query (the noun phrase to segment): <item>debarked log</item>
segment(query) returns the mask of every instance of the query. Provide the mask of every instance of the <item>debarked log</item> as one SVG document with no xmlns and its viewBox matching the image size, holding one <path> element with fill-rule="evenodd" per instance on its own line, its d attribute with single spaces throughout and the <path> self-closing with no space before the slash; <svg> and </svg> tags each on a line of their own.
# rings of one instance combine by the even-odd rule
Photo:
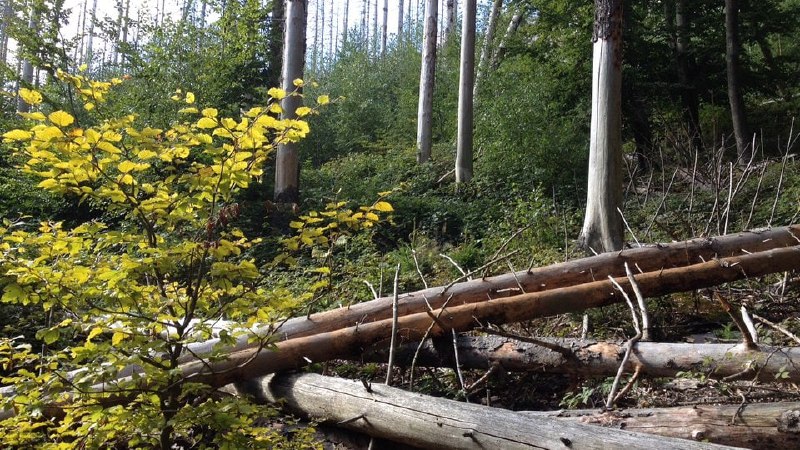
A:
<svg viewBox="0 0 800 450">
<path fill-rule="evenodd" d="M 273 377 L 260 378 L 235 385 L 240 393 L 252 396 L 258 401 L 275 403 L 280 402 L 293 412 L 374 436 L 428 449 L 609 449 L 624 448 L 630 450 L 732 448 L 712 444 L 599 427 L 554 418 L 519 414 L 511 411 L 427 396 L 377 384 L 365 386 L 357 381 L 340 379 L 314 374 L 280 374 Z"/>
<path fill-rule="evenodd" d="M 518 272 L 489 277 L 399 295 L 398 312 L 400 316 L 428 311 L 429 306 L 435 309 L 447 303 L 450 307 L 544 291 L 607 279 L 608 276 L 625 277 L 624 263 L 629 264 L 634 272 L 649 272 L 688 266 L 713 260 L 800 245 L 800 224 L 766 230 L 741 232 L 713 238 L 702 238 L 612 252 Z M 309 317 L 289 319 L 276 330 L 277 337 L 284 340 L 346 328 L 361 323 L 383 320 L 391 317 L 393 297 L 384 297 L 378 299 L 350 305 L 334 310 L 313 314 Z M 218 340 L 213 339 L 206 342 L 190 344 L 192 355 L 186 355 L 184 361 L 193 360 L 193 356 L 210 352 Z M 243 336 L 230 351 L 235 351 L 248 347 L 247 336 Z M 799 262 L 794 268 L 800 267 Z"/>
<path fill-rule="evenodd" d="M 680 372 L 696 374 L 718 379 L 729 377 L 767 382 L 800 382 L 800 347 L 774 347 L 762 346 L 756 351 L 747 350 L 742 344 L 637 342 L 625 367 L 629 373 L 639 370 L 641 376 L 658 377 L 674 377 Z M 625 343 L 601 342 L 590 340 L 545 338 L 528 338 L 524 341 L 500 336 L 459 336 L 457 341 L 458 363 L 463 369 L 487 369 L 496 364 L 508 371 L 568 374 L 586 377 L 615 376 L 626 349 Z M 419 349 L 416 366 L 441 367 L 455 367 L 453 340 L 448 337 L 425 342 Z M 416 343 L 400 346 L 395 352 L 395 365 L 410 366 L 419 347 Z M 386 362 L 386 349 L 381 348 L 363 353 L 361 360 L 367 362 Z"/>
<path fill-rule="evenodd" d="M 778 402 L 774 403 L 757 403 L 729 405 L 717 405 L 701 404 L 685 407 L 634 409 L 626 409 L 609 411 L 587 410 L 566 410 L 551 412 L 520 412 L 520 414 L 536 417 L 556 417 L 566 420 L 627 430 L 681 438 L 707 441 L 725 445 L 733 445 L 756 449 L 787 449 L 800 447 L 800 402 Z"/>
</svg>

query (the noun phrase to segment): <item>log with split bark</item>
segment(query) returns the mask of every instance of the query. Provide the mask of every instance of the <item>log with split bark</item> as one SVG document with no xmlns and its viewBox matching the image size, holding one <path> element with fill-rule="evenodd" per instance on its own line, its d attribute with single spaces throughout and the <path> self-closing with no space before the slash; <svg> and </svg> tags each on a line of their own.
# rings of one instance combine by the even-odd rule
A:
<svg viewBox="0 0 800 450">
<path fill-rule="evenodd" d="M 472 280 L 399 295 L 399 316 L 440 308 L 446 302 L 451 307 L 566 287 L 605 279 L 610 275 L 616 277 L 625 276 L 625 262 L 636 272 L 648 272 L 688 266 L 712 260 L 800 245 L 800 224 L 766 230 L 742 232 L 713 238 L 703 238 L 611 252 L 539 268 Z M 382 320 L 392 317 L 392 296 L 344 306 L 338 309 L 319 313 L 306 317 L 290 319 L 274 331 L 280 340 L 285 340 L 347 328 L 362 323 Z M 213 339 L 206 342 L 190 344 L 192 355 L 185 355 L 184 362 L 193 359 L 193 355 L 200 355 L 210 352 L 218 340 Z M 234 352 L 248 347 L 247 336 L 243 336 L 230 351 Z M 480 276 L 480 270 L 473 275 Z M 693 289 L 688 285 L 685 290 Z"/>
<path fill-rule="evenodd" d="M 673 437 L 713 442 L 718 444 L 739 446 L 755 449 L 781 449 L 800 448 L 800 402 L 777 402 L 775 403 L 757 403 L 730 405 L 713 405 L 701 404 L 685 407 L 634 409 L 628 409 L 608 411 L 590 410 L 566 410 L 551 412 L 520 412 L 520 414 L 533 417 L 555 417 L 570 421 Z"/>
<path fill-rule="evenodd" d="M 651 450 L 733 448 L 702 442 L 657 436 L 623 430 L 603 428 L 555 418 L 520 414 L 505 410 L 417 394 L 379 384 L 365 385 L 356 381 L 332 378 L 314 374 L 282 374 L 236 384 L 236 390 L 264 402 L 280 402 L 292 411 L 329 423 L 374 436 L 424 448 L 437 449 L 606 449 L 617 448 Z"/>
<path fill-rule="evenodd" d="M 800 382 L 800 348 L 762 346 L 757 350 L 747 350 L 743 344 L 691 343 L 671 343 L 637 342 L 625 367 L 628 374 L 638 370 L 642 376 L 659 377 L 673 377 L 682 372 L 714 378 L 756 380 L 764 382 Z M 505 370 L 569 374 L 584 377 L 615 376 L 626 349 L 625 344 L 590 340 L 542 338 L 526 338 L 521 340 L 497 336 L 458 336 L 457 345 L 459 367 L 467 369 L 487 369 L 496 364 Z M 445 337 L 426 342 L 420 347 L 415 343 L 400 346 L 395 353 L 395 365 L 410 366 L 416 354 L 416 366 L 453 367 L 456 363 L 452 337 Z M 366 351 L 359 360 L 373 362 L 386 362 L 387 349 L 381 348 L 374 351 Z"/>
</svg>

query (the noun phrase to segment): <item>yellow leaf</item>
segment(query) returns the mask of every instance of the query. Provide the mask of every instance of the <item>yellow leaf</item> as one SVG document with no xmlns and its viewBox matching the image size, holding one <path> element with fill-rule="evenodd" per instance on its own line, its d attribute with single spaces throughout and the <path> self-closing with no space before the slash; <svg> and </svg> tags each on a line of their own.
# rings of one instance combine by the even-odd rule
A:
<svg viewBox="0 0 800 450">
<path fill-rule="evenodd" d="M 191 92 L 187 92 L 186 94 L 185 101 L 187 104 L 191 104 L 195 102 L 195 95 Z"/>
<path fill-rule="evenodd" d="M 21 99 L 26 103 L 30 105 L 37 105 L 41 103 L 43 99 L 42 95 L 38 91 L 32 90 L 25 88 L 19 88 L 19 95 Z"/>
<path fill-rule="evenodd" d="M 304 225 L 304 223 L 303 222 L 295 221 L 291 221 L 289 224 L 290 227 L 293 228 L 299 229 L 303 227 Z"/>
<path fill-rule="evenodd" d="M 137 154 L 138 158 L 142 160 L 146 160 L 151 159 L 157 156 L 157 153 L 153 151 L 149 150 L 142 150 Z"/>
<path fill-rule="evenodd" d="M 299 117 L 303 117 L 307 115 L 312 111 L 311 108 L 307 107 L 303 106 L 305 107 L 298 107 L 296 110 L 296 115 Z"/>
<path fill-rule="evenodd" d="M 91 111 L 95 108 L 95 104 L 90 102 L 84 104 L 84 109 L 87 111 Z"/>
<path fill-rule="evenodd" d="M 202 115 L 205 117 L 213 118 L 217 116 L 219 111 L 215 108 L 206 108 L 202 110 Z"/>
<path fill-rule="evenodd" d="M 393 212 L 394 210 L 391 204 L 387 202 L 383 201 L 379 201 L 374 204 L 373 209 L 383 212 Z"/>
<path fill-rule="evenodd" d="M 26 119 L 38 121 L 44 121 L 46 118 L 44 114 L 40 112 L 26 113 L 24 113 L 20 112 L 19 115 Z"/>
<path fill-rule="evenodd" d="M 71 125 L 74 121 L 74 117 L 68 113 L 63 111 L 55 111 L 48 116 L 49 120 L 54 124 L 61 127 L 65 127 Z"/>
<path fill-rule="evenodd" d="M 30 140 L 32 136 L 30 132 L 22 130 L 16 129 L 2 134 L 5 139 L 21 141 Z"/>
<path fill-rule="evenodd" d="M 329 103 L 330 101 L 330 99 L 328 95 L 320 95 L 317 99 L 317 103 L 320 105 L 325 105 Z"/>
<path fill-rule="evenodd" d="M 119 164 L 118 169 L 121 173 L 127 173 L 134 169 L 136 165 L 132 162 L 127 160 Z"/>
<path fill-rule="evenodd" d="M 122 332 L 117 331 L 113 333 L 112 338 L 112 345 L 116 346 L 117 345 L 123 340 L 125 339 L 126 335 Z"/>
<path fill-rule="evenodd" d="M 95 337 L 103 332 L 103 328 L 99 327 L 94 327 L 89 333 L 87 337 L 87 341 L 89 341 Z"/>
<path fill-rule="evenodd" d="M 369 212 L 367 214 L 366 212 L 365 218 L 368 220 L 375 221 L 375 222 L 379 221 L 379 218 L 375 213 Z"/>
<path fill-rule="evenodd" d="M 207 117 L 202 117 L 197 123 L 197 127 L 203 129 L 208 129 L 216 127 L 217 123 L 214 119 Z"/>
<path fill-rule="evenodd" d="M 186 107 L 188 108 L 183 108 L 178 111 L 178 113 L 185 114 L 194 114 L 198 113 L 198 111 L 196 107 Z"/>
<path fill-rule="evenodd" d="M 58 186 L 58 184 L 57 180 L 51 178 L 43 180 L 43 181 L 36 186 L 45 189 L 49 189 Z"/>
<path fill-rule="evenodd" d="M 268 90 L 268 95 L 274 99 L 276 100 L 280 100 L 286 97 L 286 92 L 282 89 L 273 87 Z"/>
</svg>

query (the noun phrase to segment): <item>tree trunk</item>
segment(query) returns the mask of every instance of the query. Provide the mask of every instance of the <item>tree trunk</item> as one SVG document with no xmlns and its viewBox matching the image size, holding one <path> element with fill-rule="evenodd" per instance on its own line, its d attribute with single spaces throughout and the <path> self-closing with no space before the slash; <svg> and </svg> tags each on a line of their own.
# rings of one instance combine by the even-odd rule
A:
<svg viewBox="0 0 800 450">
<path fill-rule="evenodd" d="M 456 183 L 464 183 L 470 181 L 473 176 L 473 125 L 474 119 L 473 100 L 475 57 L 476 11 L 477 5 L 475 0 L 464 0 L 462 19 L 461 60 L 459 90 L 458 117 L 456 166 Z"/>
<path fill-rule="evenodd" d="M 93 60 L 93 41 L 94 29 L 96 18 L 97 4 L 97 0 L 93 0 L 93 5 L 91 11 L 90 17 L 90 21 L 88 33 L 88 39 L 86 47 L 85 56 L 85 63 L 91 68 Z"/>
<path fill-rule="evenodd" d="M 687 4 L 687 0 L 676 0 L 674 4 L 675 30 L 674 43 L 678 80 L 680 87 L 684 121 L 686 123 L 688 136 L 695 151 L 701 151 L 703 147 L 702 135 L 699 114 L 699 99 L 694 79 L 694 75 L 689 62 L 689 16 Z M 668 19 L 671 23 L 672 13 L 667 6 Z"/>
<path fill-rule="evenodd" d="M 8 50 L 9 36 L 8 34 L 9 24 L 13 16 L 12 0 L 4 0 L 3 5 L 2 14 L 0 34 L 0 60 L 3 64 L 7 63 L 8 57 Z"/>
<path fill-rule="evenodd" d="M 498 49 L 492 58 L 491 65 L 492 69 L 495 70 L 503 59 L 507 50 L 508 43 L 519 27 L 527 11 L 527 4 L 523 4 L 518 7 L 508 25 L 505 33 L 498 46 Z"/>
<path fill-rule="evenodd" d="M 473 93 L 474 99 L 478 99 L 479 91 L 479 86 L 484 77 L 489 63 L 496 27 L 500 12 L 502 8 L 503 0 L 494 0 L 492 6 L 489 16 L 487 27 L 483 41 Z"/>
<path fill-rule="evenodd" d="M 432 144 L 432 115 L 433 93 L 435 81 L 437 23 L 438 11 L 438 0 L 425 0 L 425 15 L 423 45 L 417 123 L 417 163 L 424 163 L 430 160 Z"/>
<path fill-rule="evenodd" d="M 349 27 L 348 23 L 349 13 L 350 0 L 346 0 L 345 5 L 343 23 L 343 30 L 342 39 L 343 45 L 346 45 L 348 41 Z"/>
<path fill-rule="evenodd" d="M 561 411 L 549 413 L 531 412 L 520 412 L 521 415 L 539 417 L 557 417 L 564 420 L 666 436 L 712 442 L 717 444 L 765 449 L 787 449 L 800 447 L 800 429 L 798 419 L 800 415 L 800 402 L 779 402 L 738 405 L 717 405 L 703 404 L 687 407 L 641 409 L 627 409 L 604 412 L 600 411 Z"/>
<path fill-rule="evenodd" d="M 399 0 L 398 5 L 398 23 L 397 36 L 398 44 L 404 40 L 403 29 L 404 31 L 404 0 Z M 409 4 L 410 2 L 412 0 L 409 0 Z"/>
<path fill-rule="evenodd" d="M 289 94 L 297 89 L 300 94 L 303 90 L 294 86 L 293 80 L 302 79 L 304 75 L 305 53 L 305 40 L 307 16 L 307 0 L 287 0 L 285 39 L 284 43 L 282 81 L 284 90 Z M 279 203 L 297 203 L 299 199 L 299 172 L 298 149 L 297 143 L 279 144 L 276 159 L 274 198 Z M 287 95 L 281 102 L 282 110 L 281 119 L 296 119 L 295 111 L 302 103 L 302 97 L 298 95 Z"/>
<path fill-rule="evenodd" d="M 30 57 L 26 57 L 22 64 L 21 82 L 22 82 L 21 86 L 28 88 L 32 87 L 33 84 L 34 70 L 33 64 Z M 35 33 L 37 32 L 38 22 L 37 14 L 34 9 L 33 5 L 30 4 L 28 14 L 29 14 L 28 29 Z M 17 104 L 17 112 L 26 113 L 30 112 L 30 105 L 24 101 L 21 97 L 18 97 Z M 32 53 L 35 49 L 28 49 Z"/>
<path fill-rule="evenodd" d="M 284 27 L 285 11 L 284 0 L 272 0 L 269 31 L 269 37 L 268 50 L 269 58 L 267 68 L 267 80 L 268 88 L 281 86 L 282 58 L 283 45 L 285 26 Z"/>
<path fill-rule="evenodd" d="M 382 33 L 381 40 L 381 57 L 385 56 L 387 44 L 388 32 L 388 0 L 384 0 L 383 9 Z"/>
<path fill-rule="evenodd" d="M 624 234 L 622 219 L 618 209 L 622 207 L 622 168 L 621 115 L 621 66 L 622 0 L 595 0 L 595 20 L 593 38 L 592 107 L 586 215 L 578 243 L 587 251 L 599 253 L 622 249 Z"/>
<path fill-rule="evenodd" d="M 378 53 L 378 41 L 379 37 L 378 28 L 378 11 L 379 9 L 378 4 L 378 0 L 374 0 L 373 25 L 372 32 L 372 36 L 371 45 L 372 51 L 376 56 Z"/>
<path fill-rule="evenodd" d="M 315 65 L 314 70 L 318 70 L 320 66 L 324 66 L 325 54 L 325 35 L 324 31 L 325 25 L 325 12 L 324 3 L 321 1 L 317 1 L 317 11 L 315 15 L 319 22 L 319 26 L 315 28 L 315 37 L 318 32 L 320 36 L 319 44 L 315 43 L 314 53 Z"/>
<path fill-rule="evenodd" d="M 463 305 L 485 301 L 489 297 L 496 299 L 566 287 L 605 279 L 610 275 L 616 277 L 625 276 L 624 264 L 649 272 L 686 266 L 716 259 L 766 251 L 775 248 L 797 246 L 800 241 L 800 224 L 757 232 L 738 233 L 716 238 L 703 238 L 649 247 L 627 249 L 538 268 L 455 284 L 448 287 L 436 287 L 400 295 L 399 316 L 427 311 L 429 306 L 440 309 L 447 300 L 449 306 Z M 392 317 L 392 296 L 359 303 L 355 301 L 349 303 L 347 308 L 312 314 L 309 319 L 303 318 L 290 319 L 278 328 L 277 332 L 284 340 L 344 328 L 356 323 L 376 321 Z M 192 353 L 201 355 L 209 353 L 219 340 L 214 339 L 191 345 Z M 232 351 L 241 350 L 248 345 L 246 336 L 241 338 Z"/>
<path fill-rule="evenodd" d="M 449 39 L 455 29 L 457 14 L 456 12 L 457 0 L 446 0 L 446 6 L 445 21 L 443 37 L 443 42 L 446 43 Z"/>
<path fill-rule="evenodd" d="M 625 344 L 587 340 L 556 338 L 536 338 L 523 341 L 497 336 L 459 336 L 457 342 L 459 367 L 466 369 L 487 369 L 496 364 L 508 372 L 538 372 L 577 375 L 583 377 L 612 377 L 616 374 L 626 350 Z M 740 344 L 695 343 L 668 343 L 638 342 L 625 367 L 629 374 L 638 368 L 642 376 L 655 377 L 674 377 L 680 372 L 699 372 L 716 379 L 739 375 L 748 380 L 795 383 L 800 382 L 800 371 L 786 369 L 800 366 L 800 348 L 761 347 L 758 351 L 750 351 Z M 415 363 L 419 367 L 455 367 L 453 340 L 447 336 L 422 344 Z M 418 348 L 417 342 L 396 348 L 395 364 L 410 367 Z M 357 359 L 369 362 L 385 362 L 387 351 L 385 347 L 374 350 L 368 349 Z"/>
<path fill-rule="evenodd" d="M 741 72 L 740 63 L 741 45 L 738 30 L 738 22 L 739 4 L 738 0 L 725 0 L 726 57 L 727 72 L 728 94 L 732 120 L 737 149 L 738 164 L 747 165 L 750 161 L 752 154 L 752 147 L 750 143 L 741 84 Z"/>
<path fill-rule="evenodd" d="M 361 382 L 308 373 L 282 375 L 264 378 L 236 385 L 240 393 L 253 397 L 260 402 L 281 403 L 294 412 L 373 436 L 429 449 L 599 449 L 619 448 L 647 450 L 725 448 L 717 445 L 590 426 L 575 422 L 536 415 L 524 415 L 511 411 L 411 393 L 384 385 L 372 384 L 367 390 Z"/>
</svg>

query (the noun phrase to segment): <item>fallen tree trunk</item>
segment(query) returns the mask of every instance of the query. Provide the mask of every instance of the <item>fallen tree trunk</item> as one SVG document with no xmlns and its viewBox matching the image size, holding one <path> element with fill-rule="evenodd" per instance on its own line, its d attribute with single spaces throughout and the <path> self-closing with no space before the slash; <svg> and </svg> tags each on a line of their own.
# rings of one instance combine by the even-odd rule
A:
<svg viewBox="0 0 800 450">
<path fill-rule="evenodd" d="M 278 342 L 271 350 L 246 349 L 230 353 L 226 359 L 219 361 L 197 360 L 180 366 L 181 374 L 186 381 L 204 383 L 214 387 L 220 387 L 236 381 L 254 378 L 279 371 L 303 366 L 309 363 L 349 357 L 362 353 L 363 349 L 381 343 L 387 344 L 392 334 L 392 319 L 354 325 L 343 329 Z M 503 324 L 609 305 L 622 301 L 622 296 L 616 292 L 609 279 L 568 287 L 469 304 L 399 317 L 397 333 L 404 341 L 420 341 L 428 329 L 430 338 L 454 331 L 465 331 L 488 323 Z M 800 247 L 788 247 L 768 251 L 711 261 L 690 266 L 645 273 L 637 276 L 636 280 L 644 296 L 654 296 L 717 285 L 746 278 L 797 269 L 800 264 Z M 116 392 L 120 379 L 94 387 L 99 392 Z M 618 284 L 630 292 L 630 283 L 626 277 L 617 279 Z M 0 412 L 1 419 L 11 412 Z M 146 380 L 139 380 L 139 384 L 147 385 Z M 122 397 L 117 403 L 125 402 Z"/>
<path fill-rule="evenodd" d="M 374 436 L 424 448 L 437 449 L 599 449 L 619 448 L 651 450 L 731 448 L 706 443 L 652 436 L 647 434 L 593 427 L 579 423 L 532 415 L 524 416 L 510 411 L 410 393 L 383 385 L 371 385 L 368 390 L 361 382 L 333 378 L 315 374 L 283 374 L 236 384 L 239 391 L 262 401 L 281 402 L 292 411 L 346 428 L 363 432 Z"/>
<path fill-rule="evenodd" d="M 781 402 L 741 405 L 698 405 L 687 407 L 640 409 L 617 410 L 604 412 L 595 410 L 589 411 L 519 412 L 530 417 L 555 417 L 570 421 L 686 439 L 702 440 L 725 445 L 733 445 L 759 449 L 784 449 L 800 447 L 800 402 Z"/>
<path fill-rule="evenodd" d="M 642 376 L 661 377 L 674 377 L 680 372 L 693 372 L 715 378 L 733 377 L 768 382 L 800 382 L 800 370 L 790 370 L 800 366 L 800 347 L 763 347 L 755 351 L 750 351 L 740 344 L 704 344 L 639 342 L 635 345 L 625 369 L 631 373 L 638 367 Z M 625 344 L 590 340 L 534 338 L 525 342 L 505 337 L 491 336 L 460 336 L 457 341 L 458 363 L 462 369 L 487 369 L 496 363 L 508 371 L 523 371 L 571 374 L 587 377 L 615 375 L 625 352 Z M 455 363 L 453 341 L 449 336 L 424 343 L 420 349 L 416 362 L 416 366 L 453 367 Z M 395 364 L 410 367 L 418 346 L 414 343 L 397 348 L 395 354 Z M 360 359 L 364 361 L 386 362 L 386 349 L 366 352 Z"/>
<path fill-rule="evenodd" d="M 436 287 L 400 295 L 398 312 L 400 316 L 427 311 L 429 305 L 434 309 L 439 308 L 449 299 L 448 306 L 455 306 L 514 296 L 521 294 L 538 292 L 606 279 L 609 275 L 617 277 L 625 275 L 624 264 L 628 263 L 633 268 L 638 267 L 641 272 L 647 272 L 686 266 L 717 259 L 793 246 L 800 244 L 800 224 L 760 231 L 750 231 L 712 238 L 702 238 L 679 242 L 612 252 L 529 270 L 473 280 L 442 287 Z M 312 315 L 308 317 L 290 319 L 277 329 L 276 334 L 280 339 L 284 340 L 346 328 L 359 323 L 383 320 L 391 317 L 393 296 L 378 299 Z M 189 344 L 193 355 L 201 355 L 210 352 L 218 340 L 214 339 L 201 343 Z M 230 351 L 236 351 L 248 347 L 247 336 L 243 336 Z M 184 362 L 193 359 L 192 355 L 186 355 Z"/>
</svg>

